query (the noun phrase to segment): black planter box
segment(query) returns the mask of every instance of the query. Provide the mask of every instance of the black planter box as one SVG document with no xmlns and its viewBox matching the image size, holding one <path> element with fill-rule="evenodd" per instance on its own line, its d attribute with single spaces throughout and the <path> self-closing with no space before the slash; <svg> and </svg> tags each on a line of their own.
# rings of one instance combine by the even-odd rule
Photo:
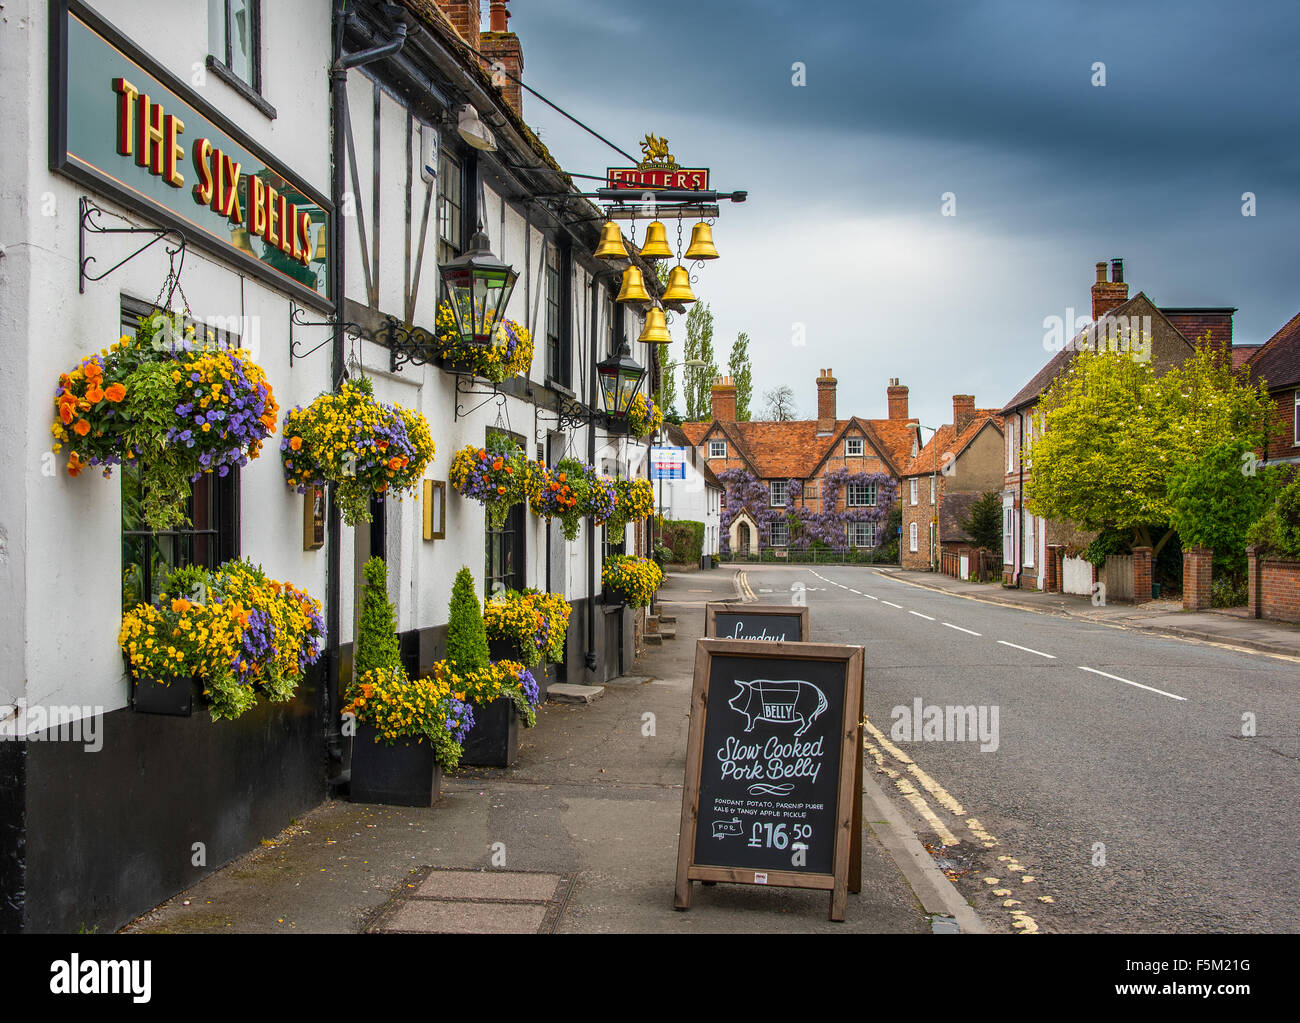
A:
<svg viewBox="0 0 1300 1023">
<path fill-rule="evenodd" d="M 377 732 L 373 726 L 358 722 L 352 746 L 350 797 L 351 802 L 424 807 L 433 805 L 440 795 L 442 771 L 436 760 L 432 744 L 427 740 L 419 742 L 401 741 L 391 746 L 375 741 Z"/>
<path fill-rule="evenodd" d="M 140 677 L 132 673 L 132 704 L 135 711 L 141 713 L 172 716 L 192 716 L 194 709 L 202 705 L 202 682 L 197 676 L 170 679 L 170 684 L 164 684 L 151 678 Z"/>
<path fill-rule="evenodd" d="M 513 640 L 503 639 L 489 639 L 489 657 L 492 662 L 503 660 L 509 660 L 523 663 L 517 644 Z"/>
<path fill-rule="evenodd" d="M 519 720 L 512 699 L 502 695 L 486 706 L 475 705 L 473 709 L 475 724 L 464 740 L 461 764 L 468 766 L 512 767 L 517 759 Z"/>
</svg>

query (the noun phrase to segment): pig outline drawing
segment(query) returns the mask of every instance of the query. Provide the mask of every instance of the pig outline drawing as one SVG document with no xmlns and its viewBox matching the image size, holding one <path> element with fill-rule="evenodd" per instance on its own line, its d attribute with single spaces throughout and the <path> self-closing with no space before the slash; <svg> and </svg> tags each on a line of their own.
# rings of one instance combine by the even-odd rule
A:
<svg viewBox="0 0 1300 1023">
<path fill-rule="evenodd" d="M 712 837 L 716 839 L 723 839 L 727 837 L 736 837 L 743 834 L 743 826 L 739 817 L 734 816 L 730 821 L 716 820 L 712 822 L 713 833 Z"/>
<path fill-rule="evenodd" d="M 728 702 L 728 707 L 747 718 L 746 733 L 751 732 L 756 722 L 762 720 L 778 724 L 791 724 L 798 721 L 800 726 L 795 732 L 796 737 L 803 735 L 817 718 L 829 708 L 823 691 L 813 683 L 802 680 L 784 680 L 756 679 L 747 681 L 733 680 L 741 690 Z M 809 705 L 815 692 L 816 706 Z"/>
</svg>

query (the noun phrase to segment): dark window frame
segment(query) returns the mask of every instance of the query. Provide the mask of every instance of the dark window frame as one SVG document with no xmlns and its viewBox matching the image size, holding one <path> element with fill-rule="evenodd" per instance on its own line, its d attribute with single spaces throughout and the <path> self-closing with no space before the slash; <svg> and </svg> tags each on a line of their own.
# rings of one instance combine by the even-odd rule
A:
<svg viewBox="0 0 1300 1023">
<path fill-rule="evenodd" d="M 159 538 L 172 541 L 176 568 L 199 563 L 211 568 L 240 556 L 240 472 L 236 466 L 224 477 L 206 473 L 193 485 L 187 508 L 187 515 L 192 525 L 157 531 L 142 525 L 128 529 L 124 521 L 120 528 L 123 581 L 130 567 L 138 564 L 140 571 L 139 593 L 145 603 L 151 602 L 155 595 L 152 555 L 136 561 L 129 549 L 137 542 L 144 542 L 152 553 Z M 120 326 L 123 333 L 133 333 L 138 327 L 138 320 L 161 310 L 147 303 L 123 295 L 120 308 Z M 196 498 L 204 500 L 213 523 L 203 527 L 195 527 Z M 195 538 L 202 538 L 210 552 L 205 559 L 195 559 Z M 127 466 L 119 466 L 122 488 L 129 486 L 134 471 Z M 126 512 L 126 498 L 123 494 L 122 511 Z M 123 603 L 126 610 L 126 589 L 124 584 Z"/>
<path fill-rule="evenodd" d="M 557 253 L 558 273 L 558 333 L 552 336 L 550 323 L 547 324 L 546 355 L 546 382 L 558 384 L 567 389 L 572 387 L 573 375 L 573 352 L 572 333 L 573 325 L 572 292 L 573 261 L 571 248 L 567 242 L 560 242 L 550 239 L 548 243 L 548 258 L 551 248 Z M 547 302 L 550 307 L 551 269 L 548 262 L 547 275 Z"/>
<path fill-rule="evenodd" d="M 232 34 L 232 0 L 208 0 L 210 9 L 214 3 L 221 3 L 224 10 L 222 48 L 221 55 L 209 53 L 205 66 L 224 82 L 241 94 L 269 118 L 274 119 L 277 115 L 276 109 L 263 97 L 262 48 L 262 0 L 248 0 L 251 15 L 252 81 L 247 81 L 235 70 Z M 209 39 L 210 46 L 214 40 Z"/>
</svg>

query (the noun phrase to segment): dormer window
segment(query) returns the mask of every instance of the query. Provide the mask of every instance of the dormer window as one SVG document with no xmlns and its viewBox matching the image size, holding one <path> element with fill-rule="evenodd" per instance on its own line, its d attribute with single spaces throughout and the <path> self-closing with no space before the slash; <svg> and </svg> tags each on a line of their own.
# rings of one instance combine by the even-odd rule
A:
<svg viewBox="0 0 1300 1023">
<path fill-rule="evenodd" d="M 851 457 L 861 457 L 864 453 L 864 440 L 861 438 L 848 438 L 846 441 L 846 456 Z"/>
</svg>

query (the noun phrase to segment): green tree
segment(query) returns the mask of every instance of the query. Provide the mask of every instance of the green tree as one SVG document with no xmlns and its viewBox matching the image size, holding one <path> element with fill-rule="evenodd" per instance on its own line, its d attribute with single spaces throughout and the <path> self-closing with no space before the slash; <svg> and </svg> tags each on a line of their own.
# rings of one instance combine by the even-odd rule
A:
<svg viewBox="0 0 1300 1023">
<path fill-rule="evenodd" d="M 662 353 L 667 346 L 655 345 L 655 357 L 659 370 L 660 387 L 655 401 L 664 412 L 666 418 L 670 419 L 678 415 L 676 406 L 677 396 L 676 369 L 679 364 L 675 361 L 664 361 Z"/>
<path fill-rule="evenodd" d="M 737 393 L 737 421 L 747 421 L 751 420 L 751 401 L 753 389 L 752 378 L 752 367 L 749 351 L 749 335 L 745 332 L 739 332 L 732 346 L 728 363 L 728 371 L 734 380 Z"/>
<path fill-rule="evenodd" d="M 454 663 L 460 670 L 475 670 L 486 667 L 490 660 L 488 643 L 479 600 L 472 575 L 468 567 L 462 567 L 455 578 L 450 603 L 447 636 L 446 659 Z"/>
<path fill-rule="evenodd" d="M 1185 362 L 1158 378 L 1149 364 L 1120 351 L 1080 352 L 1068 371 L 1055 380 L 1041 402 L 1039 424 L 1044 428 L 1025 455 L 1032 470 L 1026 488 L 1027 507 L 1036 515 L 1072 522 L 1093 531 L 1114 530 L 1131 535 L 1133 545 L 1152 546 L 1156 556 L 1176 531 L 1167 529 L 1153 544 L 1153 537 L 1173 524 L 1174 510 L 1169 484 L 1177 467 L 1199 465 L 1216 446 L 1226 445 L 1239 453 L 1262 446 L 1273 405 L 1264 387 L 1233 371 L 1229 360 L 1204 344 Z M 1235 487 L 1231 494 L 1240 501 L 1246 488 Z"/>
<path fill-rule="evenodd" d="M 713 317 L 708 304 L 696 302 L 686 315 L 686 338 L 684 344 L 685 362 L 700 361 L 703 366 L 685 366 L 684 386 L 685 416 L 688 421 L 711 421 L 711 386 L 718 373 L 712 341 L 713 329 Z"/>
<path fill-rule="evenodd" d="M 367 671 L 378 668 L 392 668 L 400 665 L 400 648 L 397 634 L 395 609 L 388 597 L 386 564 L 381 558 L 371 557 L 364 566 L 365 583 L 354 657 L 353 678 L 358 681 Z"/>
<path fill-rule="evenodd" d="M 1002 547 L 1003 519 L 1002 494 L 997 491 L 989 491 L 981 495 L 970 507 L 968 517 L 961 521 L 961 526 L 970 537 L 975 547 L 993 551 Z"/>
</svg>

